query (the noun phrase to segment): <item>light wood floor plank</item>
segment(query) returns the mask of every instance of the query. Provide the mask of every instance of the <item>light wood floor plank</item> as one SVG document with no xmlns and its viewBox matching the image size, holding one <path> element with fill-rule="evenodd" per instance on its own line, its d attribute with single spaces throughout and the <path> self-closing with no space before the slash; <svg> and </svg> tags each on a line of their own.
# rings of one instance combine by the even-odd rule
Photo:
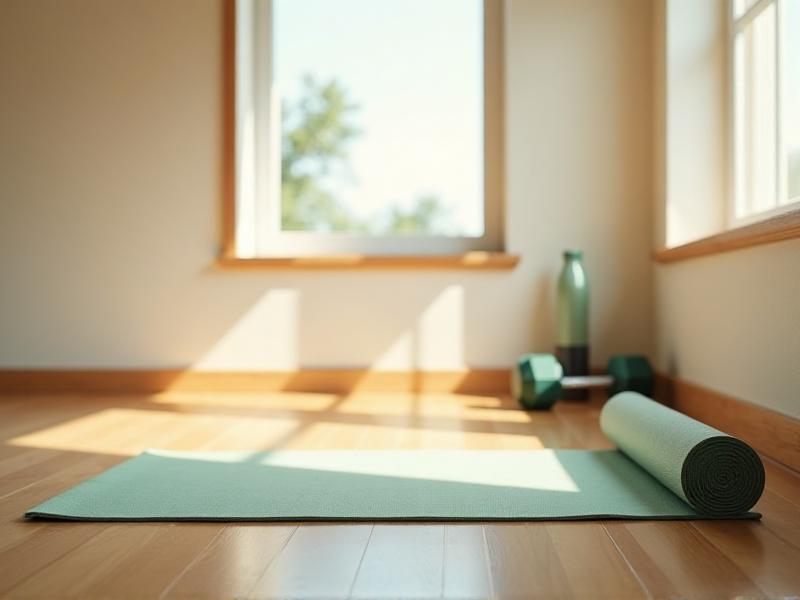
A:
<svg viewBox="0 0 800 600">
<path fill-rule="evenodd" d="M 783 496 L 774 492 L 767 488 L 754 509 L 762 513 L 762 524 L 776 535 L 800 551 L 800 506 L 788 500 Z"/>
<path fill-rule="evenodd" d="M 97 538 L 109 526 L 101 523 L 89 523 L 76 527 L 72 524 L 51 524 L 47 527 L 37 527 L 22 543 L 18 543 L 0 552 L 0 596 L 7 595 L 10 590 L 55 562 L 71 556 L 71 551 L 79 547 L 89 540 Z M 59 579 L 71 577 L 71 572 L 67 571 L 61 573 L 56 569 Z M 112 546 L 119 547 L 118 541 L 112 540 Z M 63 590 L 58 594 L 64 594 Z"/>
<path fill-rule="evenodd" d="M 243 598 L 248 596 L 255 587 L 262 575 L 292 536 L 297 527 L 293 525 L 235 524 L 223 526 L 221 532 L 179 576 L 165 592 L 164 598 L 217 598 L 230 597 Z"/>
<path fill-rule="evenodd" d="M 614 449 L 614 444 L 603 434 L 598 425 L 601 406 L 593 399 L 589 402 L 561 402 L 554 407 L 554 413 L 558 419 L 559 426 L 568 431 L 573 438 L 578 440 L 578 448 L 593 449 Z"/>
<path fill-rule="evenodd" d="M 503 524 L 485 524 L 487 548 L 493 589 L 496 597 L 513 599 L 558 598 L 569 597 L 573 594 L 567 577 L 544 522 L 529 525 Z"/>
<path fill-rule="evenodd" d="M 351 595 L 355 598 L 439 598 L 442 592 L 444 569 L 444 526 L 440 524 L 434 525 L 402 524 L 375 524 L 355 581 Z"/>
<path fill-rule="evenodd" d="M 164 527 L 154 524 L 118 524 L 106 526 L 91 538 L 85 539 L 55 560 L 43 565 L 12 590 L 9 596 L 49 598 L 59 597 L 66 598 L 80 598 L 89 597 L 89 590 L 98 585 L 109 581 L 109 574 L 118 570 L 121 565 L 133 566 L 129 559 Z M 72 525 L 71 532 L 77 535 L 84 529 L 84 524 Z M 90 539 L 92 543 L 85 543 Z"/>
<path fill-rule="evenodd" d="M 582 598 L 614 599 L 625 598 L 647 598 L 647 592 L 600 522 L 559 522 L 546 524 L 546 528 L 569 584 L 573 597 Z"/>
<path fill-rule="evenodd" d="M 348 598 L 372 530 L 372 525 L 321 525 L 307 524 L 299 527 L 288 543 L 274 560 L 247 596 L 259 598 Z"/>
<path fill-rule="evenodd" d="M 20 407 L 12 414 L 4 416 L 4 420 L 0 425 L 0 437 L 9 448 L 28 448 L 37 446 L 18 439 L 30 434 L 65 427 L 74 435 L 89 435 L 89 431 L 85 433 L 81 432 L 81 422 L 86 423 L 85 428 L 89 429 L 95 426 L 91 417 L 105 411 L 108 407 L 91 405 L 82 407 L 79 403 L 64 398 L 62 406 L 32 401 L 30 408 Z M 59 450 L 63 448 L 58 444 L 57 431 L 48 435 L 47 448 Z M 117 422 L 117 427 L 123 428 L 125 424 L 121 420 Z"/>
<path fill-rule="evenodd" d="M 445 530 L 444 569 L 443 594 L 444 598 L 462 599 L 491 597 L 492 593 L 485 539 L 485 533 L 481 524 L 446 524 Z"/>
<path fill-rule="evenodd" d="M 62 454 L 61 451 L 48 449 L 33 449 L 18 447 L 9 447 L 13 452 L 6 453 L 0 461 L 0 480 L 4 479 L 11 474 L 23 470 L 35 472 L 40 467 L 32 468 L 36 465 L 40 465 L 44 461 L 53 458 Z"/>
<path fill-rule="evenodd" d="M 764 459 L 764 463 L 766 474 L 767 488 L 774 492 L 779 494 L 789 501 L 800 507 L 800 476 L 795 472 L 769 459 Z"/>
<path fill-rule="evenodd" d="M 783 541 L 760 523 L 752 522 L 734 524 L 718 521 L 697 521 L 692 525 L 727 558 L 731 561 L 770 598 L 796 596 L 800 590 L 798 579 L 798 562 L 797 549 Z"/>
<path fill-rule="evenodd" d="M 697 531 L 689 522 L 615 522 L 606 524 L 606 528 L 616 544 L 649 592 L 655 597 L 724 598 L 733 597 L 760 598 L 764 593 L 730 560 Z"/>
<path fill-rule="evenodd" d="M 155 534 L 142 545 L 129 553 L 125 558 L 106 570 L 106 574 L 81 590 L 81 597 L 145 598 L 158 597 L 164 593 L 221 532 L 225 526 L 217 523 L 172 523 L 158 526 Z M 46 578 L 47 573 L 41 575 Z"/>
</svg>

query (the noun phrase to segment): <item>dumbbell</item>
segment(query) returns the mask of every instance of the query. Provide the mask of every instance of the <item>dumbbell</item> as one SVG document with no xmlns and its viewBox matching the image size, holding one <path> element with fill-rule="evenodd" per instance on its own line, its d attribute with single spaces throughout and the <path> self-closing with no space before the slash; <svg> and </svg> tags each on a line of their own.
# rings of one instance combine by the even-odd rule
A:
<svg viewBox="0 0 800 600">
<path fill-rule="evenodd" d="M 621 355 L 613 357 L 609 360 L 605 375 L 585 376 L 563 376 L 563 368 L 553 354 L 527 354 L 520 358 L 512 372 L 511 390 L 514 396 L 525 409 L 548 409 L 561 397 L 563 389 L 606 387 L 610 395 L 623 391 L 635 391 L 648 396 L 652 395 L 654 380 L 653 371 L 646 357 L 639 355 Z"/>
</svg>

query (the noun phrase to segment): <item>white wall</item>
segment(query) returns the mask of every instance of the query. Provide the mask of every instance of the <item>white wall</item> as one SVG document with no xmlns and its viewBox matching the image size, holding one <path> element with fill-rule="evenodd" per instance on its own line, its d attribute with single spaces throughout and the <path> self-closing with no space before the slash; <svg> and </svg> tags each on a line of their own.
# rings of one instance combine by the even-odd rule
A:
<svg viewBox="0 0 800 600">
<path fill-rule="evenodd" d="M 800 418 L 800 240 L 793 240 L 659 266 L 656 270 L 657 365 L 661 370 L 704 386 Z M 725 190 L 726 144 L 718 115 L 725 115 L 727 95 L 724 76 L 725 29 L 719 26 L 728 4 L 722 0 L 699 3 L 691 0 L 657 0 L 654 12 L 655 136 L 655 240 L 677 240 L 720 231 Z M 669 234 L 676 221 L 669 218 L 670 209 L 687 216 L 689 225 Z"/>
<path fill-rule="evenodd" d="M 387 369 L 509 366 L 520 352 L 551 349 L 554 342 L 553 282 L 564 246 L 582 246 L 593 285 L 592 334 L 597 363 L 613 352 L 652 351 L 651 186 L 650 3 L 639 0 L 509 1 L 507 19 L 507 235 L 509 250 L 523 255 L 521 265 L 512 272 L 225 272 L 212 267 L 217 246 L 221 156 L 221 0 L 3 0 L 0 13 L 0 367 L 271 369 L 372 366 Z"/>
</svg>

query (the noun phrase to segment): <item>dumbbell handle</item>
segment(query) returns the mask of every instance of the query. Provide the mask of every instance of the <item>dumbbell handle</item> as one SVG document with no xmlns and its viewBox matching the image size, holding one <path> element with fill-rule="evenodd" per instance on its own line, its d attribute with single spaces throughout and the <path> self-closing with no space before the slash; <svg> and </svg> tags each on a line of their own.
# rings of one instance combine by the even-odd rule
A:
<svg viewBox="0 0 800 600">
<path fill-rule="evenodd" d="M 580 388 L 603 387 L 610 387 L 614 382 L 613 376 L 607 375 L 596 375 L 594 376 L 564 376 L 561 380 L 561 387 L 565 389 Z"/>
</svg>

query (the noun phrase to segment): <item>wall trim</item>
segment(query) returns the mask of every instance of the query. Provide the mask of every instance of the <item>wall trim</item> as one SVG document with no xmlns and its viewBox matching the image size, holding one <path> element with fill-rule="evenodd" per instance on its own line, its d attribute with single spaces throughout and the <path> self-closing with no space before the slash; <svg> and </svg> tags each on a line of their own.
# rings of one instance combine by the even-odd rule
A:
<svg viewBox="0 0 800 600">
<path fill-rule="evenodd" d="M 658 400 L 679 411 L 748 443 L 760 453 L 800 473 L 800 420 L 758 405 L 704 387 L 677 377 L 659 375 L 655 395 Z"/>
<path fill-rule="evenodd" d="M 0 370 L 0 394 L 19 393 L 158 393 L 168 391 L 269 392 L 290 391 L 294 392 L 345 393 L 356 391 L 463 393 L 484 394 L 507 394 L 509 390 L 509 369 L 470 369 L 462 371 L 375 371 L 367 369 L 314 369 L 295 371 L 200 371 L 173 369 L 169 370 L 60 370 Z"/>
<path fill-rule="evenodd" d="M 224 269 L 234 269 L 331 270 L 410 269 L 414 270 L 425 269 L 492 270 L 511 270 L 520 262 L 520 256 L 501 252 L 470 251 L 461 254 L 395 255 L 381 255 L 349 254 L 260 258 L 242 258 L 231 256 L 222 256 L 217 261 L 217 267 Z"/>
<path fill-rule="evenodd" d="M 800 237 L 800 208 L 795 208 L 785 213 L 763 220 L 678 246 L 656 250 L 652 255 L 655 261 L 661 263 L 668 263 L 685 260 L 697 257 L 735 250 L 763 244 L 771 243 Z"/>
</svg>

